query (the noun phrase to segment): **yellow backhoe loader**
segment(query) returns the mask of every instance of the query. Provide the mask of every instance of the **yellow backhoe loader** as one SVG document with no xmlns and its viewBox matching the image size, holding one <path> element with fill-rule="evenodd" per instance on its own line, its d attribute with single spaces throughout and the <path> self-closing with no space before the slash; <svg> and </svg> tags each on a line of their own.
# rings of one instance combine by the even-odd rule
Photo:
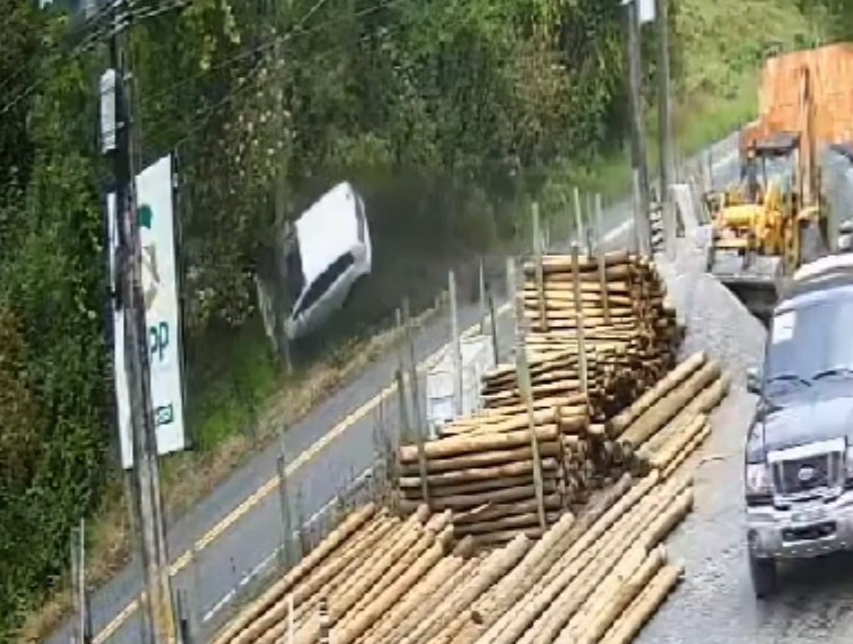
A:
<svg viewBox="0 0 853 644">
<path fill-rule="evenodd" d="M 750 140 L 742 153 L 741 184 L 715 196 L 713 211 L 712 241 L 708 249 L 707 269 L 738 297 L 752 314 L 767 324 L 786 280 L 802 263 L 816 259 L 828 252 L 829 246 L 827 210 L 819 189 L 810 114 L 812 109 L 808 68 L 804 68 L 801 77 L 801 132 L 777 132 L 763 140 Z"/>
</svg>

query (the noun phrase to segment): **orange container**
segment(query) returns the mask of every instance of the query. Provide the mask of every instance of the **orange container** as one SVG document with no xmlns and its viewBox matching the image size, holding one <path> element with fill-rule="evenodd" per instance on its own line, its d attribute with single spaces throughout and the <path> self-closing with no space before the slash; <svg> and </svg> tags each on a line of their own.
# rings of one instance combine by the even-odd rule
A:
<svg viewBox="0 0 853 644">
<path fill-rule="evenodd" d="M 759 93 L 759 116 L 757 121 L 744 128 L 743 144 L 755 139 L 763 139 L 781 131 L 800 132 L 805 122 L 801 113 L 802 74 L 804 68 L 809 71 L 812 96 L 813 121 L 812 125 L 816 144 L 821 145 L 851 141 L 853 137 L 853 44 L 835 44 L 815 49 L 784 54 L 767 60 L 763 69 Z"/>
</svg>

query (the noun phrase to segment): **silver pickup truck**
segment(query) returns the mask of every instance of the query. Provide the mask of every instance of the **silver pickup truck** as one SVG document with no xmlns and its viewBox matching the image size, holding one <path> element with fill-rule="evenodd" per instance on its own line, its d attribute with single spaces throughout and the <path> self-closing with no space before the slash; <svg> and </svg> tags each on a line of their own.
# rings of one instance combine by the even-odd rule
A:
<svg viewBox="0 0 853 644">
<path fill-rule="evenodd" d="M 794 276 L 782 301 L 775 308 L 768 334 L 762 369 L 749 371 L 747 388 L 759 398 L 745 448 L 746 533 L 751 576 L 756 596 L 762 598 L 771 594 L 777 586 L 777 568 L 779 561 L 813 557 L 841 550 L 853 550 L 853 254 L 828 256 L 802 267 Z"/>
</svg>

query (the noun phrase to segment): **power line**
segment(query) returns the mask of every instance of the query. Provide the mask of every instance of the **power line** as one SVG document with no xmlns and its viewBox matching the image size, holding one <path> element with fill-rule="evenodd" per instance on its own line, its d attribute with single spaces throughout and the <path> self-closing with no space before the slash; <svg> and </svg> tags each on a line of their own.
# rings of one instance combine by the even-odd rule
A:
<svg viewBox="0 0 853 644">
<path fill-rule="evenodd" d="M 55 42 L 43 55 L 50 56 L 65 51 L 75 58 L 89 51 L 100 42 L 114 36 L 116 32 L 126 28 L 131 21 L 141 21 L 182 8 L 189 4 L 192 0 L 171 0 L 156 7 L 149 7 L 147 11 L 133 12 L 133 7 L 138 5 L 139 1 L 129 3 L 130 11 L 121 14 L 116 11 L 117 4 L 113 2 L 101 8 L 81 25 L 73 29 L 71 35 Z M 45 73 L 0 108 L 0 117 L 7 112 L 34 93 L 48 79 Z M 3 83 L 3 87 L 11 85 L 26 72 L 28 68 L 24 67 Z"/>
</svg>

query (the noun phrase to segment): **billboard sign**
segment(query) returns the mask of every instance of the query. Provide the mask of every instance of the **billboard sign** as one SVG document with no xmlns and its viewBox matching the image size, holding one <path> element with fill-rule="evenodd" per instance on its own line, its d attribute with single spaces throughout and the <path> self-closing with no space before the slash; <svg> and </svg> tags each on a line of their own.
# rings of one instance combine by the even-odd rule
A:
<svg viewBox="0 0 853 644">
<path fill-rule="evenodd" d="M 148 336 L 150 379 L 156 429 L 158 455 L 181 451 L 186 447 L 182 371 L 182 355 L 179 330 L 180 312 L 177 288 L 176 252 L 173 198 L 172 158 L 169 154 L 137 174 L 136 182 L 139 226 L 142 251 L 142 285 Z M 129 390 L 125 368 L 124 323 L 123 311 L 113 301 L 113 329 L 114 374 L 122 466 L 126 469 L 133 465 L 133 446 L 130 418 Z M 107 205 L 110 250 L 110 266 L 115 279 L 114 259 L 118 241 L 115 201 L 115 193 L 109 193 Z"/>
</svg>

